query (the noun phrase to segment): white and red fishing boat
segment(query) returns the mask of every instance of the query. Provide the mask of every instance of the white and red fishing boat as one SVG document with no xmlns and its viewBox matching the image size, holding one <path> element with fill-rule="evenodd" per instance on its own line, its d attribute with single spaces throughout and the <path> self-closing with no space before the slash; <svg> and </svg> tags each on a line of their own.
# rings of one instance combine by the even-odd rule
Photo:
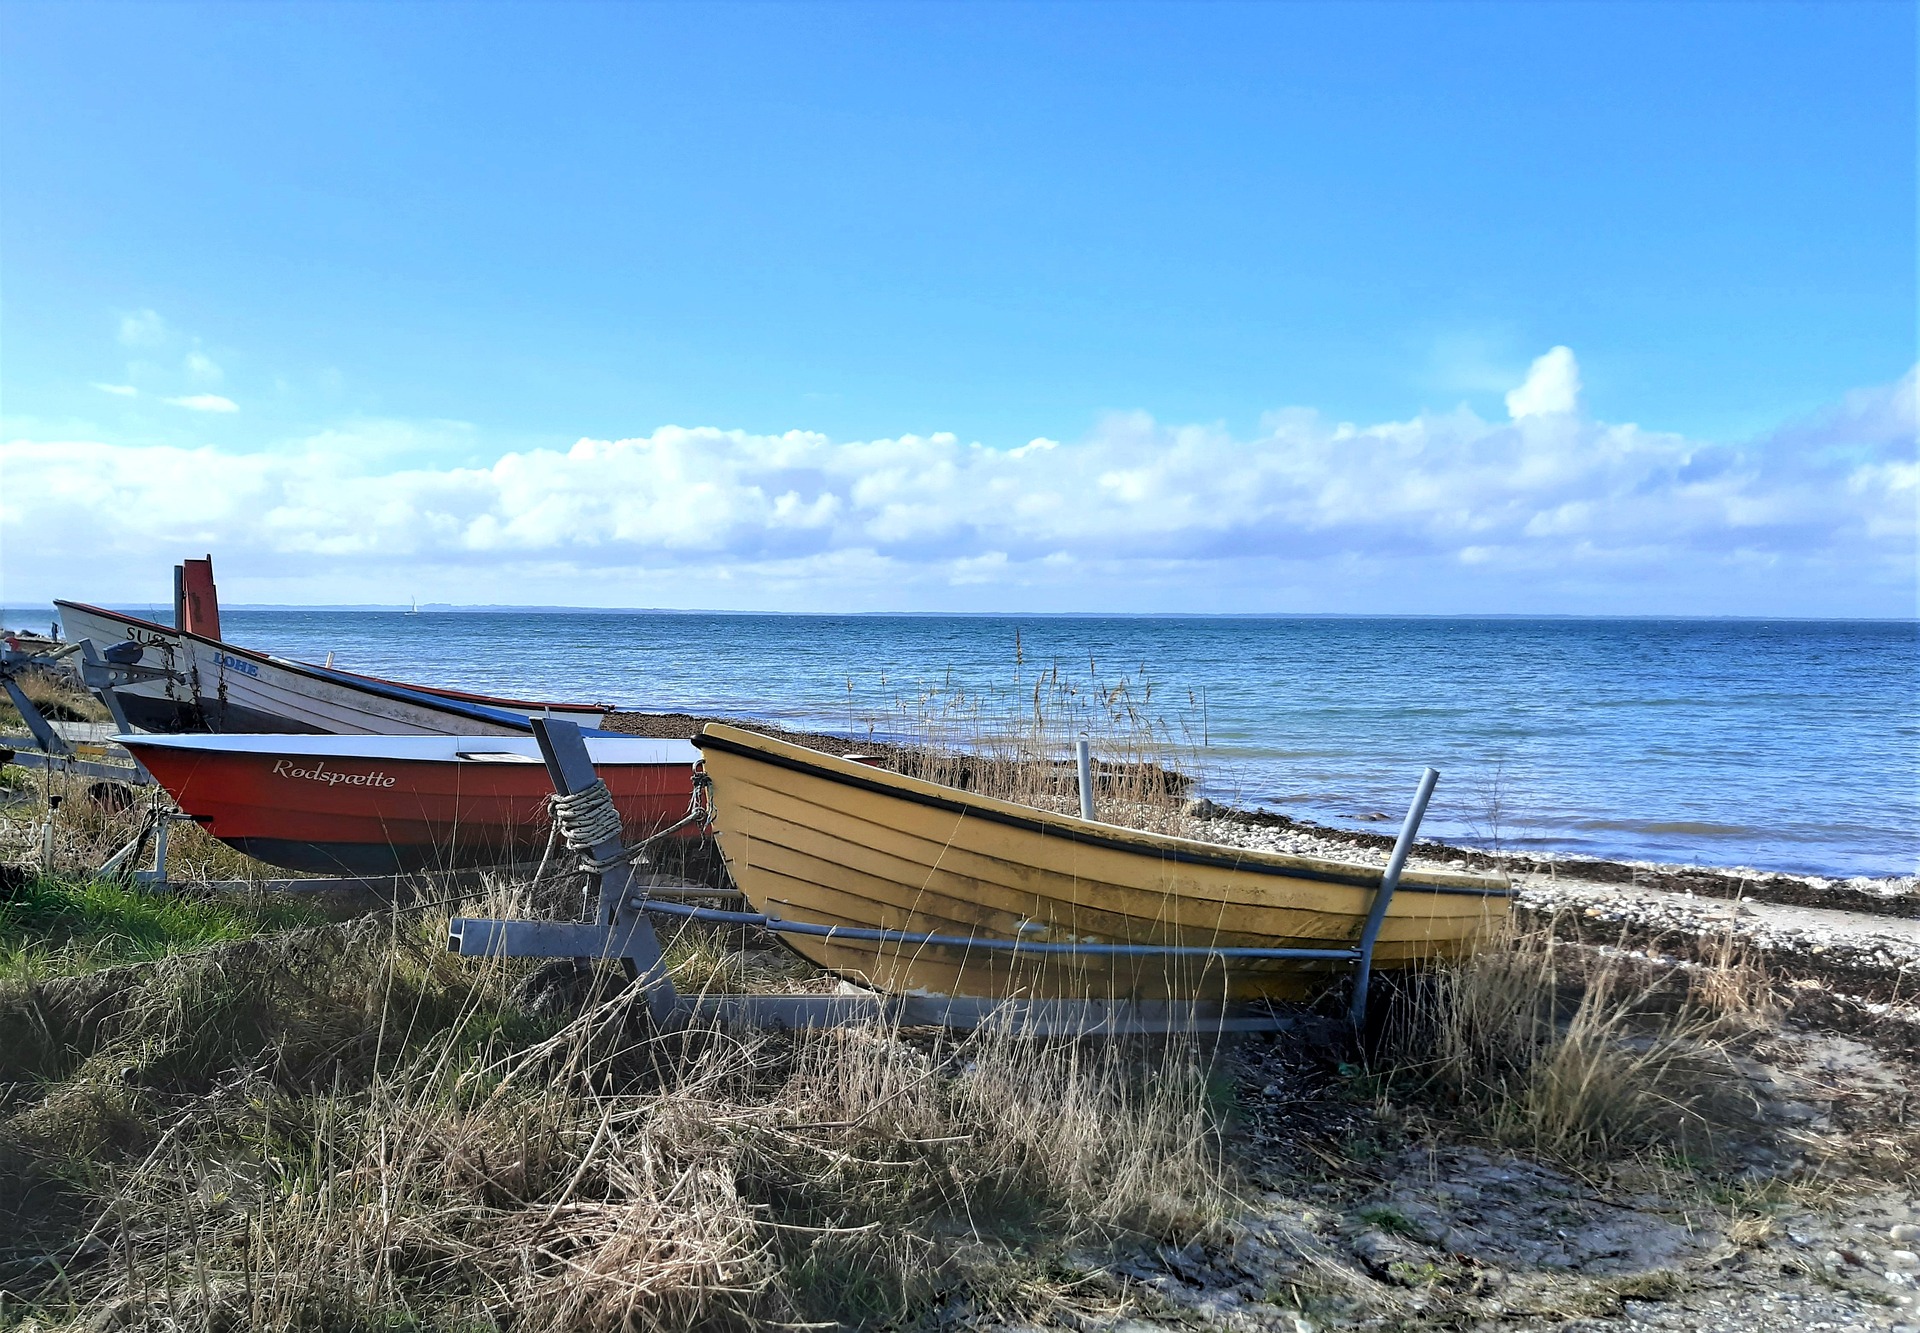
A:
<svg viewBox="0 0 1920 1333">
<path fill-rule="evenodd" d="M 606 704 L 563 703 L 502 697 L 394 681 L 291 660 L 239 647 L 222 639 L 209 559 L 185 561 L 176 571 L 176 627 L 78 602 L 55 601 L 68 641 L 91 639 L 99 650 L 130 640 L 143 646 L 139 665 L 165 670 L 167 677 L 118 687 L 115 691 L 132 727 L 151 732 L 286 733 L 357 735 L 528 735 L 530 716 L 561 717 L 588 729 L 600 726 L 610 708 Z"/>
<path fill-rule="evenodd" d="M 117 738 L 176 800 L 181 809 L 223 842 L 258 860 L 296 871 L 373 875 L 503 864 L 539 857 L 548 837 L 547 799 L 554 790 L 533 736 L 309 736 L 269 735 L 124 735 Z M 696 749 L 686 741 L 600 735 L 586 737 L 587 750 L 623 821 L 629 845 L 679 822 L 689 812 Z"/>
</svg>

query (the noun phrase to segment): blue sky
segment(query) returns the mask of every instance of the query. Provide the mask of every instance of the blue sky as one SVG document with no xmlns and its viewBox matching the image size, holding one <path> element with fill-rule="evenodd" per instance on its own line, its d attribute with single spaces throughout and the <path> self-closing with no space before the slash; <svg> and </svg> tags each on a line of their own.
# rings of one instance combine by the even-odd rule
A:
<svg viewBox="0 0 1920 1333">
<path fill-rule="evenodd" d="M 0 9 L 0 597 L 153 598 L 174 558 L 212 546 L 229 596 L 266 600 L 434 600 L 925 609 L 1632 611 L 1909 615 L 1914 599 L 1915 9 L 1908 5 L 531 5 L 12 5 Z M 121 528 L 98 557 L 59 547 L 91 509 Z M 1541 359 L 1549 412 L 1508 403 Z"/>
</svg>

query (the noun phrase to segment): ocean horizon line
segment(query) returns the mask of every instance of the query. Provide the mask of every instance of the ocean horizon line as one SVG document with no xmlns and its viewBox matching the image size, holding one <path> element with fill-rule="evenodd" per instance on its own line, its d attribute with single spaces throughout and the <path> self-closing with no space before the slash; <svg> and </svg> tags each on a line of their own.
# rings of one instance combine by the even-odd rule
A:
<svg viewBox="0 0 1920 1333">
<path fill-rule="evenodd" d="M 1610 621 L 1903 624 L 1920 624 L 1920 613 L 1908 616 L 1820 616 L 1793 614 L 1639 612 L 1535 612 L 1256 611 L 1236 612 L 1072 610 L 782 610 L 711 607 L 635 607 L 492 603 L 466 604 L 420 603 L 418 614 L 595 614 L 614 615 L 948 619 L 1101 619 L 1225 621 L 1231 620 Z M 409 603 L 277 603 L 223 602 L 222 610 L 249 612 L 314 612 L 407 614 L 414 609 Z M 170 607 L 156 602 L 109 601 L 94 604 L 129 613 L 170 613 Z M 44 603 L 0 601 L 0 614 L 54 611 L 53 599 Z"/>
</svg>

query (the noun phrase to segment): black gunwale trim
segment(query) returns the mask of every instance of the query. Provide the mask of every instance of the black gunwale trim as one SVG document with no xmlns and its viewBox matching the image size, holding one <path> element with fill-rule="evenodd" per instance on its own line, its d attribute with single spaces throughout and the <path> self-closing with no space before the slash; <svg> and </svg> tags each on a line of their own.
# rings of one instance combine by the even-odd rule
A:
<svg viewBox="0 0 1920 1333">
<path fill-rule="evenodd" d="M 1145 855 L 1143 848 L 1125 840 L 1010 813 L 838 771 L 825 766 L 702 732 L 690 739 L 697 748 L 711 748 L 852 787 L 952 813 L 975 816 L 999 824 L 1096 847 Z M 1164 848 L 1158 854 L 1178 862 L 1280 877 L 1321 881 L 1377 889 L 1381 876 L 1274 866 L 1225 854 L 1211 855 L 1180 848 Z M 1396 891 L 1489 898 L 1512 898 L 1512 889 L 1474 889 L 1464 887 L 1410 883 L 1403 879 Z"/>
<path fill-rule="evenodd" d="M 507 709 L 460 700 L 397 683 L 277 657 L 222 640 L 166 626 L 137 617 L 88 604 L 55 599 L 55 606 L 70 605 L 81 611 L 210 646 L 229 657 L 245 659 L 307 679 L 340 685 L 372 696 L 441 712 L 456 720 L 519 728 L 519 734 L 531 734 L 531 722 Z"/>
</svg>

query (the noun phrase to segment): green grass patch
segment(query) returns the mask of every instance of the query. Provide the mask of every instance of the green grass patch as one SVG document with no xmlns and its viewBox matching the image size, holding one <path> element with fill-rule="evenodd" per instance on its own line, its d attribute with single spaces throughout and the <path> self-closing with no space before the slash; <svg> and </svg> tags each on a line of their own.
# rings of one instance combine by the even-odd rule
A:
<svg viewBox="0 0 1920 1333">
<path fill-rule="evenodd" d="M 32 875 L 13 884 L 0 904 L 0 977 L 29 978 L 80 973 L 120 963 L 149 960 L 211 944 L 317 922 L 317 914 L 302 905 L 281 903 L 238 903 L 218 898 L 144 892 L 118 882 Z"/>
<path fill-rule="evenodd" d="M 1357 1214 L 1361 1220 L 1385 1232 L 1395 1235 L 1418 1238 L 1419 1229 L 1400 1209 L 1390 1204 L 1375 1204 L 1362 1207 Z"/>
</svg>

